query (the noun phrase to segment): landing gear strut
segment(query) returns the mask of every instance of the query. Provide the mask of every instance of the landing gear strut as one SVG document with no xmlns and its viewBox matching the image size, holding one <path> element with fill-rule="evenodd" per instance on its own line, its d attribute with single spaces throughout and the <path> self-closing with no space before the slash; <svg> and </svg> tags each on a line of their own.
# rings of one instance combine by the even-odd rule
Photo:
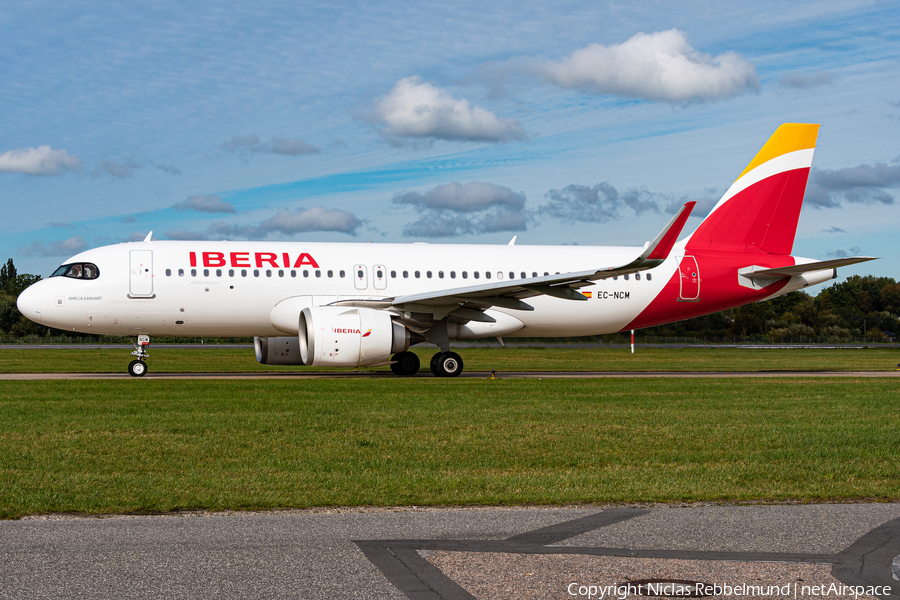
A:
<svg viewBox="0 0 900 600">
<path fill-rule="evenodd" d="M 412 352 L 404 351 L 393 355 L 392 360 L 397 361 L 390 365 L 391 372 L 401 376 L 411 376 L 416 374 L 420 367 L 420 361 L 417 355 Z"/>
<path fill-rule="evenodd" d="M 150 337 L 147 335 L 139 335 L 137 339 L 137 343 L 131 342 L 135 348 L 131 355 L 138 357 L 130 363 L 128 367 L 129 374 L 133 377 L 141 377 L 145 375 L 147 371 L 147 366 L 145 361 L 149 356 L 149 351 Z"/>
<path fill-rule="evenodd" d="M 454 352 L 449 351 L 436 353 L 430 361 L 430 367 L 433 374 L 438 377 L 456 377 L 460 375 L 463 370 L 463 362 L 460 356 Z"/>
</svg>

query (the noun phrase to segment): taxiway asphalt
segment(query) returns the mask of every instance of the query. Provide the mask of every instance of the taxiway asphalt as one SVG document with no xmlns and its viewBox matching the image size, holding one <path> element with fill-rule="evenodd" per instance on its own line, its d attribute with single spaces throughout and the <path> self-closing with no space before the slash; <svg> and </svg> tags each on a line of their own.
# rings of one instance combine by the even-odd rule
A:
<svg viewBox="0 0 900 600">
<path fill-rule="evenodd" d="M 257 598 L 471 600 L 586 598 L 588 589 L 650 577 L 724 585 L 788 585 L 797 599 L 818 600 L 853 599 L 846 586 L 862 586 L 861 598 L 898 599 L 900 586 L 900 503 L 721 506 L 712 505 L 607 507 L 332 510 L 225 514 L 194 513 L 165 516 L 121 516 L 102 518 L 38 517 L 0 523 L 0 598 L 155 599 Z M 818 585 L 845 586 L 844 594 L 812 593 Z M 744 599 L 773 595 L 722 594 L 713 597 Z"/>
</svg>

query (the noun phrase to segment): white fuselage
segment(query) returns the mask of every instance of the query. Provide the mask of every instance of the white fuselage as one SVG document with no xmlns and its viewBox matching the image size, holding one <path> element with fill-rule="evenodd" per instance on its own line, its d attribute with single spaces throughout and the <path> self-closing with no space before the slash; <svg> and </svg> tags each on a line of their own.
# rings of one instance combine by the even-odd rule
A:
<svg viewBox="0 0 900 600">
<path fill-rule="evenodd" d="M 70 258 L 68 263 L 93 263 L 99 270 L 98 278 L 87 280 L 58 276 L 40 282 L 25 292 L 18 303 L 28 318 L 56 328 L 93 334 L 171 336 L 274 336 L 297 333 L 296 316 L 303 307 L 325 305 L 340 300 L 392 298 L 405 295 L 543 275 L 626 264 L 642 251 L 637 247 L 613 247 L 259 242 L 199 242 L 153 241 L 101 247 Z M 597 335 L 621 330 L 652 301 L 677 270 L 678 245 L 662 265 L 641 274 L 598 281 L 579 290 L 592 296 L 585 302 L 542 296 L 527 298 L 534 311 L 491 308 L 492 313 L 506 314 L 522 322 L 522 327 L 506 325 L 498 330 L 484 329 L 484 335 L 507 335 L 524 337 Z"/>
</svg>

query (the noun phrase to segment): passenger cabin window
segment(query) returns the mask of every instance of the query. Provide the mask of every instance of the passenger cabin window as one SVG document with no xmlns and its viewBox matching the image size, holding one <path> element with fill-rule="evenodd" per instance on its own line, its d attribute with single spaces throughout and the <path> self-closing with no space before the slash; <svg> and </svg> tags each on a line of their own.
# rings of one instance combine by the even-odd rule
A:
<svg viewBox="0 0 900 600">
<path fill-rule="evenodd" d="M 444 279 L 444 273 L 443 271 L 439 271 L 438 274 L 438 278 Z"/>
<path fill-rule="evenodd" d="M 178 272 L 178 276 L 180 277 L 184 276 L 184 271 L 183 269 L 179 269 Z"/>
<path fill-rule="evenodd" d="M 209 269 L 204 269 L 203 272 L 203 276 L 205 277 L 209 277 Z"/>
<path fill-rule="evenodd" d="M 509 272 L 509 278 L 514 280 L 515 276 L 514 272 Z"/>
<path fill-rule="evenodd" d="M 241 276 L 243 277 L 247 277 L 248 273 L 249 272 L 245 269 L 242 269 L 241 272 Z"/>
<path fill-rule="evenodd" d="M 172 271 L 170 270 L 172 269 L 167 269 L 165 270 L 166 276 L 171 276 Z"/>
<path fill-rule="evenodd" d="M 523 279 L 527 278 L 527 274 L 525 272 L 521 272 L 520 275 L 522 279 Z"/>
<path fill-rule="evenodd" d="M 345 278 L 346 274 L 344 270 L 340 270 L 339 274 L 340 278 Z"/>
<path fill-rule="evenodd" d="M 432 271 L 427 271 L 426 273 L 426 277 L 430 279 L 431 277 L 432 279 Z"/>
<path fill-rule="evenodd" d="M 305 277 L 305 278 L 309 276 L 309 271 L 307 270 L 303 270 L 303 277 Z"/>
<path fill-rule="evenodd" d="M 450 273 L 450 277 L 451 279 L 455 279 L 456 277 L 456 273 L 455 271 L 451 271 Z"/>
<path fill-rule="evenodd" d="M 228 273 L 229 277 L 233 277 L 235 276 L 235 272 L 234 269 L 229 269 Z"/>
<path fill-rule="evenodd" d="M 402 272 L 403 278 L 408 278 L 408 271 L 403 270 L 405 271 Z"/>
<path fill-rule="evenodd" d="M 646 278 L 648 281 L 652 280 L 652 275 L 649 273 L 646 274 Z"/>
<path fill-rule="evenodd" d="M 191 275 L 192 277 L 196 277 L 197 275 L 197 270 L 195 269 L 191 269 Z"/>
<path fill-rule="evenodd" d="M 393 269 L 390 273 L 391 278 L 395 278 L 397 277 L 395 269 L 394 271 Z"/>
<path fill-rule="evenodd" d="M 284 277 L 284 270 L 281 270 L 281 268 L 278 272 L 278 276 L 280 277 Z"/>
<path fill-rule="evenodd" d="M 641 278 L 640 272 L 635 274 L 635 279 L 639 281 Z"/>
<path fill-rule="evenodd" d="M 421 277 L 420 271 L 416 270 L 414 274 L 417 279 Z"/>
<path fill-rule="evenodd" d="M 71 278 L 86 279 L 97 279 L 99 276 L 99 270 L 96 265 L 89 263 L 75 263 L 63 265 L 56 269 L 51 275 L 51 277 L 59 276 L 63 276 Z"/>
<path fill-rule="evenodd" d="M 290 274 L 292 278 L 296 278 L 297 274 L 297 271 L 293 269 L 290 272 Z"/>
<path fill-rule="evenodd" d="M 463 279 L 467 279 L 468 277 L 468 275 L 466 271 L 463 271 L 461 274 Z"/>
<path fill-rule="evenodd" d="M 321 277 L 321 270 L 316 269 L 318 270 L 315 271 L 315 275 L 317 278 Z"/>
<path fill-rule="evenodd" d="M 473 274 L 473 275 L 475 279 L 479 279 L 480 277 L 480 275 L 478 271 L 475 271 Z"/>
<path fill-rule="evenodd" d="M 491 272 L 487 271 L 485 274 L 485 278 L 487 279 L 491 279 Z"/>
<path fill-rule="evenodd" d="M 260 273 L 261 272 L 257 269 L 254 269 L 253 273 L 254 277 L 259 277 Z"/>
<path fill-rule="evenodd" d="M 624 280 L 628 281 L 629 279 L 629 274 L 626 274 L 623 276 Z"/>
<path fill-rule="evenodd" d="M 221 269 L 217 269 L 216 271 L 216 275 L 217 277 L 221 277 L 222 275 L 222 271 Z"/>
<path fill-rule="evenodd" d="M 266 271 L 266 275 L 267 277 L 271 277 L 272 275 L 272 271 L 271 269 L 267 269 Z"/>
<path fill-rule="evenodd" d="M 533 272 L 532 275 L 532 277 L 538 277 L 538 273 L 537 272 Z"/>
<path fill-rule="evenodd" d="M 333 270 L 328 270 L 327 273 L 327 275 L 329 278 L 333 278 Z"/>
</svg>

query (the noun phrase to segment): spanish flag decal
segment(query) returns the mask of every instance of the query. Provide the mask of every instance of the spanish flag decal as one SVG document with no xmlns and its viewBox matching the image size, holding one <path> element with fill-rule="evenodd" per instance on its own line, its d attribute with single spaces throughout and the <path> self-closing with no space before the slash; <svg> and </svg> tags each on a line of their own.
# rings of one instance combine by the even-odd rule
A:
<svg viewBox="0 0 900 600">
<path fill-rule="evenodd" d="M 588 292 L 590 291 L 586 292 L 581 292 L 582 294 L 588 298 L 591 298 L 592 296 L 592 292 Z"/>
</svg>

